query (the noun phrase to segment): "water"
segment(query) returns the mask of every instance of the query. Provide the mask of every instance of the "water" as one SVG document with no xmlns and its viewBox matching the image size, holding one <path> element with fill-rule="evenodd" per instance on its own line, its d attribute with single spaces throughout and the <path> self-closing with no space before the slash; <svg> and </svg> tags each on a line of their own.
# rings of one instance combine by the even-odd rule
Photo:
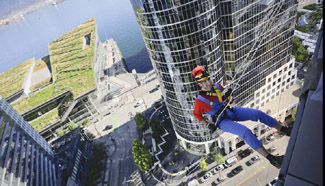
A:
<svg viewBox="0 0 325 186">
<path fill-rule="evenodd" d="M 0 73 L 9 69 L 30 58 L 35 57 L 36 60 L 48 55 L 48 44 L 62 35 L 91 18 L 95 17 L 98 28 L 97 32 L 102 42 L 112 37 L 118 44 L 126 61 L 129 70 L 136 69 L 137 72 L 146 72 L 152 69 L 152 66 L 139 29 L 131 4 L 128 0 L 66 0 L 56 6 L 51 5 L 40 9 L 29 14 L 25 15 L 24 19 L 17 22 L 13 22 L 8 25 L 0 26 Z"/>
</svg>

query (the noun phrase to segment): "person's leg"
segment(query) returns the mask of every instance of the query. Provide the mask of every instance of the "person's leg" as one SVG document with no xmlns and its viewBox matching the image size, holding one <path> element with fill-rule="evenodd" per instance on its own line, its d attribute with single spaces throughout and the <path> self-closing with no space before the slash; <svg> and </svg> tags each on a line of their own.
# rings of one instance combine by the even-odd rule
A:
<svg viewBox="0 0 325 186">
<path fill-rule="evenodd" d="M 283 156 L 274 156 L 266 151 L 266 150 L 263 146 L 261 141 L 257 139 L 257 137 L 252 133 L 250 129 L 243 125 L 233 121 L 229 119 L 226 119 L 221 122 L 219 126 L 221 130 L 235 134 L 241 137 L 251 148 L 255 150 L 260 154 L 265 157 L 269 160 L 271 164 L 278 168 L 280 168 L 280 167 L 282 163 Z"/>
<path fill-rule="evenodd" d="M 259 121 L 271 127 L 275 127 L 277 125 L 277 121 L 272 117 L 259 110 L 250 108 L 239 107 L 235 107 L 234 106 L 233 111 L 235 115 L 235 119 L 238 121 L 245 121 L 250 120 L 255 121 Z"/>
<path fill-rule="evenodd" d="M 258 120 L 268 126 L 273 127 L 279 131 L 287 135 L 289 135 L 289 129 L 281 124 L 281 122 L 277 122 L 274 118 L 261 111 L 256 109 L 239 107 L 235 107 L 234 106 L 233 111 L 235 115 L 235 119 L 238 121 L 248 121 L 246 120 L 258 121 Z"/>
<path fill-rule="evenodd" d="M 243 125 L 233 121 L 229 119 L 225 119 L 220 123 L 219 128 L 224 131 L 227 132 L 240 136 L 251 148 L 255 150 L 259 149 L 262 145 L 262 142 L 259 140 L 257 138 L 251 131 L 250 129 Z"/>
</svg>

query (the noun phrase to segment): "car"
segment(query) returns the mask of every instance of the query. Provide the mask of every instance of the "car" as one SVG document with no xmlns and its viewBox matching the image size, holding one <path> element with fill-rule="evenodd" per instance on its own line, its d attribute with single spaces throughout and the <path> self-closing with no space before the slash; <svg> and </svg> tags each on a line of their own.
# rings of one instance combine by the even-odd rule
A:
<svg viewBox="0 0 325 186">
<path fill-rule="evenodd" d="M 216 174 L 220 171 L 224 170 L 224 166 L 222 165 L 218 165 L 218 166 L 214 168 L 212 172 L 215 174 Z"/>
<path fill-rule="evenodd" d="M 240 150 L 238 153 L 239 157 L 243 158 L 242 159 L 250 155 L 252 152 L 249 148 L 248 148 L 244 150 Z"/>
<path fill-rule="evenodd" d="M 278 179 L 278 177 L 276 177 L 276 178 L 269 182 L 266 186 L 275 186 Z"/>
<path fill-rule="evenodd" d="M 275 151 L 276 149 L 276 147 L 274 146 L 272 146 L 266 150 L 270 153 L 271 153 Z"/>
<path fill-rule="evenodd" d="M 231 171 L 232 176 L 234 176 L 240 173 L 243 169 L 243 168 L 241 165 L 235 168 Z"/>
<path fill-rule="evenodd" d="M 141 105 L 142 103 L 143 105 L 143 99 L 141 99 L 134 105 L 134 109 L 135 108 Z"/>
<path fill-rule="evenodd" d="M 223 175 L 222 175 L 216 179 L 216 181 L 221 182 L 222 182 L 227 178 Z"/>
<path fill-rule="evenodd" d="M 212 177 L 212 173 L 210 172 L 206 173 L 202 178 L 201 176 L 201 181 L 204 182 L 211 177 Z"/>
<path fill-rule="evenodd" d="M 275 139 L 276 138 L 272 135 L 270 135 L 266 137 L 266 140 L 271 141 Z"/>
<path fill-rule="evenodd" d="M 232 156 L 231 158 L 227 159 L 223 165 L 225 166 L 223 167 L 230 167 L 235 164 L 238 160 L 237 160 L 236 156 Z"/>
<path fill-rule="evenodd" d="M 249 166 L 253 164 L 261 158 L 259 157 L 261 156 L 257 155 L 251 158 L 251 159 L 246 162 L 246 166 L 247 165 Z"/>
<path fill-rule="evenodd" d="M 114 127 L 111 125 L 107 125 L 103 130 L 103 131 L 112 129 Z"/>
<path fill-rule="evenodd" d="M 151 90 L 150 89 L 149 93 L 152 93 L 158 90 L 158 88 L 155 88 Z"/>
</svg>

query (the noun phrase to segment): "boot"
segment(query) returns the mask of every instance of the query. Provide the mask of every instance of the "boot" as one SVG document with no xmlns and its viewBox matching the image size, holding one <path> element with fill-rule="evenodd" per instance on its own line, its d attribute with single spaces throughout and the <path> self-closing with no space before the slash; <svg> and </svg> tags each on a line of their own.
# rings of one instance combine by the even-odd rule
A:
<svg viewBox="0 0 325 186">
<path fill-rule="evenodd" d="M 292 127 L 288 127 L 282 126 L 282 128 L 280 130 L 281 133 L 287 136 L 290 136 L 291 134 Z"/>
<path fill-rule="evenodd" d="M 273 166 L 279 169 L 281 168 L 282 163 L 284 155 L 279 156 L 275 156 L 271 154 L 269 154 L 266 158 L 268 159 Z"/>
</svg>

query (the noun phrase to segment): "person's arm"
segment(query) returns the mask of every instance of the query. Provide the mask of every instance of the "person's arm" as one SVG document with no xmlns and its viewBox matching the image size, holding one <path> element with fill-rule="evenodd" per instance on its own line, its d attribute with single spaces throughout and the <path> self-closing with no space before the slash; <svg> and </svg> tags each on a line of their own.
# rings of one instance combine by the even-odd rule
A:
<svg viewBox="0 0 325 186">
<path fill-rule="evenodd" d="M 204 119 L 200 121 L 203 125 L 208 125 L 208 122 Z"/>
<path fill-rule="evenodd" d="M 207 126 L 209 123 L 209 122 L 205 120 L 205 119 L 202 115 L 204 112 L 204 104 L 203 104 L 199 101 L 196 100 L 194 105 L 194 109 L 193 114 L 197 120 L 201 122 L 202 124 Z"/>
<path fill-rule="evenodd" d="M 194 104 L 194 109 L 193 114 L 195 118 L 203 124 L 206 125 L 207 123 L 202 115 L 204 111 L 203 107 L 205 106 L 201 103 L 200 102 L 199 100 L 196 100 Z"/>
</svg>

